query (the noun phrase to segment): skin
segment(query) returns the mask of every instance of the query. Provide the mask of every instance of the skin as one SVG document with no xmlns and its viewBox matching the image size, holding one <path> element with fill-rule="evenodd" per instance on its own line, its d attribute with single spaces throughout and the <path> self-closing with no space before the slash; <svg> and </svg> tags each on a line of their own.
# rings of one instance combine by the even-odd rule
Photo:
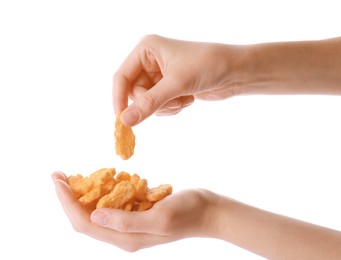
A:
<svg viewBox="0 0 341 260">
<path fill-rule="evenodd" d="M 221 100 L 238 95 L 263 94 L 324 94 L 341 95 L 340 81 L 341 69 L 341 37 L 318 41 L 288 42 L 257 44 L 253 45 L 232 45 L 181 41 L 169 39 L 154 35 L 150 35 L 143 38 L 125 60 L 114 76 L 113 81 L 113 103 L 116 114 L 122 110 L 121 121 L 128 126 L 133 126 L 141 122 L 154 113 L 158 115 L 172 115 L 180 112 L 183 108 L 192 104 L 195 99 L 210 100 Z M 128 108 L 128 98 L 134 101 Z"/>
<path fill-rule="evenodd" d="M 244 46 L 180 41 L 149 34 L 141 40 L 119 68 L 113 79 L 113 102 L 116 113 L 122 112 L 121 121 L 129 127 L 140 123 L 154 113 L 158 115 L 175 115 L 198 99 L 209 100 L 220 100 L 239 95 L 270 94 L 318 94 L 341 95 L 341 38 L 314 41 L 269 43 Z M 270 259 L 341 259 L 341 232 L 269 212 L 204 189 L 186 190 L 172 194 L 154 205 L 151 209 L 144 212 L 129 212 L 111 209 L 99 209 L 90 214 L 82 208 L 73 195 L 67 183 L 65 174 L 56 171 L 51 175 L 55 184 L 58 197 L 75 230 L 128 251 L 133 251 L 190 237 L 209 237 L 223 240 Z M 129 97 L 133 102 L 128 106 Z"/>
</svg>

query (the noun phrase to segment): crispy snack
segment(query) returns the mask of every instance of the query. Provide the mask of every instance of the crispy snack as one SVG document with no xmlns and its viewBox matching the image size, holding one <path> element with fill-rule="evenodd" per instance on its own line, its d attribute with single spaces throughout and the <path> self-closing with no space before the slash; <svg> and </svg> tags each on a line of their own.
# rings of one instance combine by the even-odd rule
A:
<svg viewBox="0 0 341 260">
<path fill-rule="evenodd" d="M 114 132 L 115 138 L 115 146 L 117 155 L 119 155 L 122 159 L 126 160 L 130 158 L 133 154 L 134 153 L 135 141 L 135 136 L 133 133 L 132 128 L 126 126 L 121 123 L 120 118 L 121 113 L 119 113 L 116 119 L 115 126 L 115 134 Z"/>
<path fill-rule="evenodd" d="M 68 177 L 68 184 L 81 204 L 90 212 L 91 212 L 97 208 L 111 208 L 120 209 L 128 211 L 142 211 L 150 209 L 156 202 L 171 194 L 172 192 L 172 186 L 167 184 L 161 185 L 158 187 L 149 189 L 147 185 L 147 179 L 141 179 L 139 175 L 135 174 L 131 175 L 128 173 L 123 171 L 117 174 L 114 168 L 104 168 L 92 173 L 89 177 L 84 177 L 79 174 Z"/>
<path fill-rule="evenodd" d="M 95 187 L 102 185 L 108 181 L 108 180 L 112 179 L 115 174 L 116 173 L 114 168 L 104 168 L 95 172 L 88 177 L 82 178 L 84 177 L 79 174 L 75 176 L 69 176 L 68 178 L 68 182 L 76 197 L 76 198 L 80 198 L 81 197 L 92 190 Z"/>
<path fill-rule="evenodd" d="M 171 194 L 172 192 L 172 186 L 168 184 L 162 184 L 164 185 L 160 185 L 159 187 L 148 189 L 146 193 L 146 197 L 148 200 L 153 202 L 161 200 L 165 197 Z"/>
<path fill-rule="evenodd" d="M 154 204 L 155 203 L 150 201 L 146 199 L 145 200 L 138 202 L 140 203 L 135 203 L 133 206 L 132 211 L 144 211 L 150 209 Z"/>
<path fill-rule="evenodd" d="M 136 201 L 140 202 L 146 199 L 146 193 L 148 188 L 147 185 L 147 180 L 145 179 L 140 179 L 140 178 L 137 174 L 133 174 L 131 177 L 130 182 L 134 185 L 136 192 L 136 196 L 135 194 L 136 200 Z"/>
<path fill-rule="evenodd" d="M 67 178 L 68 183 L 70 187 L 73 191 L 75 196 L 77 199 L 81 197 L 85 192 L 84 193 L 85 189 L 83 183 L 83 176 L 79 174 L 75 175 L 72 175 Z"/>
<path fill-rule="evenodd" d="M 124 181 L 130 181 L 131 177 L 129 173 L 122 171 L 116 175 L 116 180 L 119 182 L 126 180 Z"/>
<path fill-rule="evenodd" d="M 86 207 L 90 211 L 94 210 L 99 199 L 108 193 L 113 189 L 115 185 L 115 181 L 114 176 L 116 172 L 114 168 L 104 168 L 95 172 L 88 177 L 83 178 L 80 174 L 73 176 L 68 176 L 68 182 L 76 197 L 82 205 Z"/>
<path fill-rule="evenodd" d="M 127 204 L 131 204 L 133 202 L 135 195 L 135 188 L 133 184 L 128 181 L 123 181 L 119 183 L 118 183 L 110 193 L 104 196 L 99 200 L 97 204 L 97 208 L 107 208 L 124 209 Z"/>
<path fill-rule="evenodd" d="M 93 210 L 95 209 L 98 202 L 102 197 L 112 191 L 115 185 L 115 181 L 116 180 L 112 179 L 110 180 L 109 180 L 105 183 L 101 185 L 97 186 L 96 186 L 87 193 L 83 195 L 83 196 L 79 198 L 79 202 L 83 205 L 88 207 L 88 209 L 92 211 Z"/>
</svg>

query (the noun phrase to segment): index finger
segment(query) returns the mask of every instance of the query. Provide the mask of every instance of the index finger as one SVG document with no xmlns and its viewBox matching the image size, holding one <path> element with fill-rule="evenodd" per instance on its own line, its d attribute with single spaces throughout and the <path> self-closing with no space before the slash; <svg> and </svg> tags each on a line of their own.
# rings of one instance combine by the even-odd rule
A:
<svg viewBox="0 0 341 260">
<path fill-rule="evenodd" d="M 128 100 L 130 89 L 132 84 L 135 80 L 142 70 L 142 65 L 139 56 L 138 50 L 136 47 L 128 56 L 122 64 L 115 74 L 113 78 L 113 86 L 112 90 L 113 98 L 113 102 L 115 113 L 116 115 L 124 110 L 128 105 Z"/>
</svg>

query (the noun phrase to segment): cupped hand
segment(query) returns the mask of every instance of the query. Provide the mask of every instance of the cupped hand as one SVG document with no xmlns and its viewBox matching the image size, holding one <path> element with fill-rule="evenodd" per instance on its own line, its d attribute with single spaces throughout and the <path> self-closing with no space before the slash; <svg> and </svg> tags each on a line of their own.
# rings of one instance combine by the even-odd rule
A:
<svg viewBox="0 0 341 260">
<path fill-rule="evenodd" d="M 188 237 L 201 236 L 208 236 L 214 229 L 213 225 L 216 222 L 211 219 L 214 215 L 212 209 L 213 205 L 212 200 L 213 193 L 205 190 L 186 190 L 175 193 L 156 203 L 151 209 L 141 212 L 130 212 L 114 209 L 97 209 L 91 214 L 83 208 L 73 194 L 67 183 L 65 174 L 61 172 L 54 172 L 52 176 L 60 202 L 74 229 L 79 232 L 87 235 L 99 240 L 112 244 L 126 251 L 134 251 L 145 248 L 174 241 Z"/>
<path fill-rule="evenodd" d="M 155 35 L 149 35 L 144 37 L 126 59 L 116 73 L 113 79 L 113 102 L 116 113 L 122 112 L 121 119 L 124 124 L 128 126 L 136 125 L 154 113 L 158 115 L 172 115 L 178 113 L 184 108 L 192 104 L 195 98 L 207 100 L 220 100 L 236 95 L 238 87 L 241 81 L 241 71 L 242 57 L 244 52 L 243 47 L 238 46 L 208 43 L 183 41 L 165 38 Z M 128 97 L 134 101 L 128 108 Z"/>
</svg>

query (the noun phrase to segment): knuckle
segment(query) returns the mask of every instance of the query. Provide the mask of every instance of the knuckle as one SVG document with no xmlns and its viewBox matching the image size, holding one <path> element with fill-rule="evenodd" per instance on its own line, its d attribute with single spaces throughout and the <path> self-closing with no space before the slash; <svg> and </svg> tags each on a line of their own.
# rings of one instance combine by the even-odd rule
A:
<svg viewBox="0 0 341 260">
<path fill-rule="evenodd" d="M 112 77 L 112 81 L 114 84 L 114 86 L 120 85 L 117 83 L 120 83 L 122 81 L 128 81 L 126 77 L 122 72 L 118 70 L 118 71 L 115 72 Z"/>
<path fill-rule="evenodd" d="M 140 44 L 143 44 L 153 42 L 159 39 L 160 38 L 162 38 L 159 35 L 155 34 L 148 34 L 144 36 L 143 36 L 140 41 Z"/>
<path fill-rule="evenodd" d="M 131 239 L 128 240 L 130 241 L 124 240 L 117 241 L 114 243 L 113 241 L 112 244 L 127 252 L 133 253 L 138 251 L 146 246 L 145 241 L 144 239 L 140 239 L 145 235 L 141 234 Z"/>
<path fill-rule="evenodd" d="M 141 239 L 130 239 L 128 242 L 127 240 L 111 241 L 110 243 L 115 246 L 127 252 L 134 253 L 132 252 L 136 252 L 139 250 L 143 248 L 143 243 L 142 245 Z"/>
<path fill-rule="evenodd" d="M 141 248 L 135 243 L 130 243 L 132 244 L 128 244 L 124 245 L 124 247 L 122 249 L 128 252 L 132 253 L 136 252 Z"/>
<path fill-rule="evenodd" d="M 157 109 L 159 105 L 158 106 L 157 98 L 155 96 L 148 92 L 147 92 L 141 97 L 140 101 L 141 103 L 141 107 L 143 107 L 146 112 L 147 110 L 150 114 L 152 113 Z"/>
<path fill-rule="evenodd" d="M 118 72 L 116 71 L 112 76 L 112 82 L 115 82 L 116 78 L 117 78 Z"/>
<path fill-rule="evenodd" d="M 115 219 L 115 229 L 116 229 L 121 232 L 126 232 L 130 231 L 132 227 L 131 222 L 127 219 L 123 217 L 118 217 L 120 218 Z"/>
<path fill-rule="evenodd" d="M 72 224 L 74 231 L 78 232 L 79 233 L 87 234 L 88 232 L 88 228 L 86 224 L 86 223 L 81 222 L 79 223 L 72 223 Z"/>
<path fill-rule="evenodd" d="M 117 80 L 121 75 L 122 74 L 118 71 L 116 71 L 112 76 L 112 82 L 114 82 L 114 84 Z"/>
</svg>

